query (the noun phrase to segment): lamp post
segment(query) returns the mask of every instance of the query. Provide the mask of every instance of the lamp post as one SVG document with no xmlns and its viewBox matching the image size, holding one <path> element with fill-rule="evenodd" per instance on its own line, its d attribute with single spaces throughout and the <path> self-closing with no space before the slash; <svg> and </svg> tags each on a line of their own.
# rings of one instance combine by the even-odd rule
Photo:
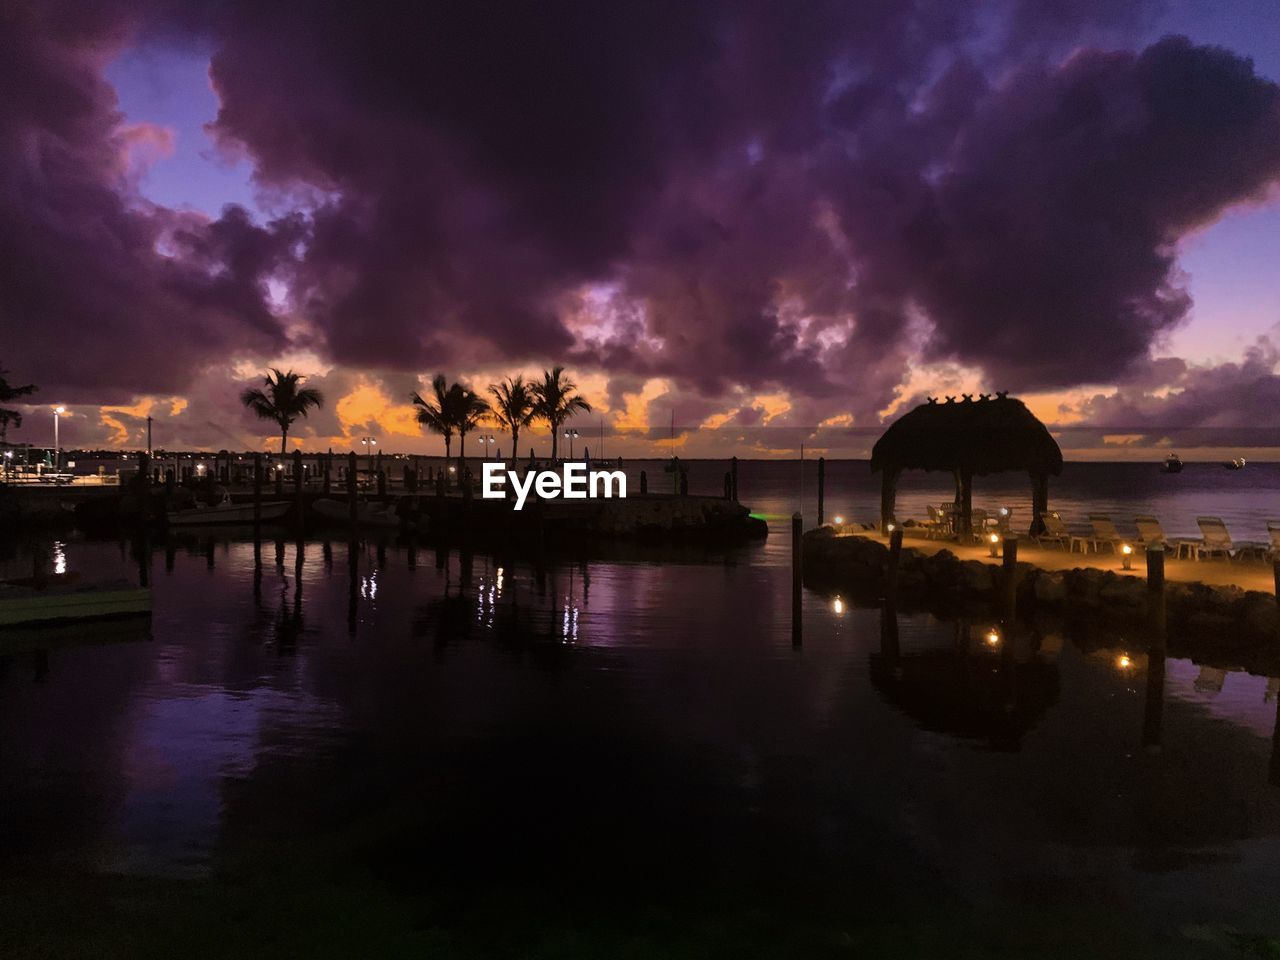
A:
<svg viewBox="0 0 1280 960">
<path fill-rule="evenodd" d="M 482 453 L 482 460 L 487 459 L 487 454 L 492 452 L 494 443 L 496 443 L 496 437 L 492 435 L 481 435 L 477 438 L 477 442 L 481 445 Z"/>
<path fill-rule="evenodd" d="M 569 443 L 569 458 L 571 461 L 574 457 L 574 452 L 573 443 L 580 435 L 576 429 L 566 429 L 564 432 L 564 436 Z"/>
<path fill-rule="evenodd" d="M 152 454 L 152 426 L 153 418 L 149 414 L 146 419 L 147 427 L 147 452 L 149 458 Z"/>
<path fill-rule="evenodd" d="M 54 467 L 55 471 L 60 471 L 61 467 L 60 444 L 59 433 L 60 417 L 65 411 L 65 407 L 61 405 L 54 407 L 54 438 L 55 442 L 54 447 Z"/>
<path fill-rule="evenodd" d="M 360 442 L 364 448 L 366 454 L 368 458 L 369 470 L 372 473 L 373 465 L 373 450 L 377 442 L 375 438 L 371 436 L 360 437 Z"/>
</svg>

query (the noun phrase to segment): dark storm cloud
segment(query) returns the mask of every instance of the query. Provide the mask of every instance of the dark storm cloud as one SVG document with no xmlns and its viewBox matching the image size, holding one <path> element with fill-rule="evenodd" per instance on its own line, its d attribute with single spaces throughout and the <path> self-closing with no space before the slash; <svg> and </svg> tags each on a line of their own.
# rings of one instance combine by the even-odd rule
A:
<svg viewBox="0 0 1280 960">
<path fill-rule="evenodd" d="M 1177 236 L 1263 189 L 1280 171 L 1276 88 L 1231 54 L 1169 39 L 1139 53 L 1064 52 L 1080 43 L 1115 42 L 1147 23 L 1151 5 L 1084 0 L 725 2 L 547 2 L 531 4 L 430 3 L 409 9 L 304 3 L 149 4 L 74 18 L 18 13 L 8 66 L 29 87 L 2 108 L 6 169 L 0 228 L 20 279 L 0 289 L 7 327 L 22 326 L 14 353 L 40 356 L 37 328 L 57 317 L 83 337 L 87 356 L 125 358 L 119 375 L 42 356 L 31 377 L 82 389 L 179 390 L 184 370 L 201 359 L 272 352 L 287 340 L 262 294 L 267 276 L 286 278 L 291 291 L 289 336 L 347 368 L 418 371 L 554 359 L 604 369 L 622 385 L 664 375 L 695 407 L 742 392 L 781 389 L 813 400 L 814 416 L 845 410 L 864 418 L 893 400 L 917 351 L 982 367 L 995 386 L 1026 388 L 1097 382 L 1133 371 L 1188 308 L 1172 260 Z M 128 42 L 191 43 L 212 49 L 211 74 L 222 108 L 210 131 L 226 149 L 245 153 L 280 208 L 302 211 L 261 227 L 233 208 L 213 225 L 139 204 L 120 183 L 115 101 L 100 76 L 105 50 Z"/>
<path fill-rule="evenodd" d="M 1067 412 L 1105 433 L 1135 438 L 1137 443 L 1172 445 L 1185 448 L 1200 446 L 1280 446 L 1280 425 L 1276 424 L 1276 410 L 1280 408 L 1280 350 L 1270 337 L 1260 337 L 1246 352 L 1241 362 L 1204 366 L 1189 365 L 1178 359 L 1159 360 L 1142 370 L 1135 381 L 1123 384 L 1113 393 L 1093 396 Z M 1074 430 L 1070 433 L 1084 435 L 1083 431 Z"/>
<path fill-rule="evenodd" d="M 132 19 L 115 8 L 56 4 L 4 4 L 0 9 L 0 176 L 0 315 L 3 325 L 2 347 L 9 364 L 43 385 L 50 399 L 108 402 L 147 392 L 182 392 L 195 369 L 235 351 L 272 351 L 285 343 L 280 327 L 265 303 L 263 281 L 276 268 L 300 225 L 293 219 L 264 228 L 251 223 L 240 209 L 229 208 L 217 222 L 152 207 L 139 200 L 130 184 L 129 131 L 122 130 L 114 92 L 100 74 L 113 52 L 126 41 Z"/>
</svg>

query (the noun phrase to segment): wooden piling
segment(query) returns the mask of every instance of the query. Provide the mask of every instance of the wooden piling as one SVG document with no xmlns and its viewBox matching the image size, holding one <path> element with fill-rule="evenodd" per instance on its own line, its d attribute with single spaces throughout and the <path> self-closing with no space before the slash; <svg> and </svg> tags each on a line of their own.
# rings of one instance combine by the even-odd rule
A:
<svg viewBox="0 0 1280 960">
<path fill-rule="evenodd" d="M 256 452 L 253 456 L 253 522 L 255 530 L 255 540 L 259 539 L 259 529 L 261 525 L 261 501 L 262 473 L 261 454 Z"/>
<path fill-rule="evenodd" d="M 1148 751 L 1157 751 L 1161 748 L 1163 703 L 1166 667 L 1166 610 L 1164 584 L 1165 580 L 1164 566 L 1165 556 L 1163 545 L 1153 544 L 1146 549 L 1148 594 L 1147 603 L 1148 662 L 1144 703 L 1142 744 Z"/>
<path fill-rule="evenodd" d="M 645 470 L 641 470 L 639 475 L 640 493 L 646 495 L 648 491 L 647 474 Z"/>
<path fill-rule="evenodd" d="M 799 646 L 802 639 L 802 592 L 803 570 L 803 522 L 801 513 L 797 512 L 793 514 L 791 526 L 792 544 L 792 636 L 793 646 Z"/>
<path fill-rule="evenodd" d="M 819 457 L 818 461 L 817 476 L 817 521 L 819 526 L 824 525 L 825 515 L 825 457 Z"/>
<path fill-rule="evenodd" d="M 1016 536 L 1009 535 L 1003 538 L 1002 551 L 1002 578 L 1004 618 L 1011 624 L 1016 614 L 1018 541 Z"/>
<path fill-rule="evenodd" d="M 304 517 L 305 512 L 303 492 L 304 486 L 304 479 L 303 458 L 301 450 L 297 449 L 293 454 L 294 486 L 295 514 L 295 523 L 299 532 L 303 529 Z"/>
<path fill-rule="evenodd" d="M 358 517 L 357 492 L 357 460 L 355 452 L 350 452 L 348 456 L 347 479 L 347 492 L 349 520 L 352 526 L 352 534 L 353 538 Z"/>
<path fill-rule="evenodd" d="M 890 533 L 889 551 L 885 579 L 885 596 L 892 602 L 896 597 L 903 538 L 903 529 L 896 525 Z"/>
<path fill-rule="evenodd" d="M 738 458 L 734 455 L 731 459 L 732 493 L 732 500 L 737 503 L 739 499 L 738 477 L 739 479 L 738 468 Z"/>
<path fill-rule="evenodd" d="M 327 498 L 331 493 L 331 453 L 326 453 L 322 455 L 322 467 L 323 471 L 322 480 L 322 487 L 323 493 Z"/>
</svg>

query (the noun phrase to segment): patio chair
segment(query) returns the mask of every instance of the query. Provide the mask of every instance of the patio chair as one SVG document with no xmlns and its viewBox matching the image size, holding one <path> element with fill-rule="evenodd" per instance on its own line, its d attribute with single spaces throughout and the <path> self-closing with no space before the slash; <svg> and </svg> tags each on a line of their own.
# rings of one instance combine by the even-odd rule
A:
<svg viewBox="0 0 1280 960">
<path fill-rule="evenodd" d="M 1106 515 L 1090 515 L 1089 519 L 1093 532 L 1092 537 L 1087 538 L 1088 544 L 1092 546 L 1095 552 L 1100 552 L 1102 546 L 1109 546 L 1113 553 L 1117 553 L 1121 544 L 1124 540 L 1110 517 Z"/>
<path fill-rule="evenodd" d="M 1239 556 L 1264 554 L 1269 549 L 1268 545 L 1248 541 L 1234 542 L 1221 518 L 1213 517 L 1197 517 L 1197 524 L 1203 535 L 1201 541 L 1188 541 L 1186 545 L 1192 557 L 1198 560 L 1205 556 L 1223 555 L 1229 561 Z"/>
<path fill-rule="evenodd" d="M 931 504 L 927 506 L 928 520 L 924 525 L 926 537 L 930 539 L 948 539 L 952 534 L 952 525 L 950 515 L 940 508 Z"/>
<path fill-rule="evenodd" d="M 1166 550 L 1173 549 L 1176 557 L 1180 557 L 1188 542 L 1183 539 L 1171 539 L 1166 536 L 1158 519 L 1152 515 L 1143 515 L 1133 518 L 1138 532 L 1138 541 L 1146 547 L 1153 545 L 1160 545 Z"/>
<path fill-rule="evenodd" d="M 973 509 L 971 512 L 971 535 L 977 541 L 982 542 L 986 533 L 989 519 L 987 511 L 980 509 Z"/>
<path fill-rule="evenodd" d="M 1054 512 L 1041 513 L 1044 530 L 1034 538 L 1042 548 L 1046 542 L 1061 546 L 1069 552 L 1073 551 L 1078 542 L 1084 551 L 1086 538 L 1078 537 L 1070 533 L 1068 529 L 1058 513 Z"/>
<path fill-rule="evenodd" d="M 1267 554 L 1267 558 L 1273 561 L 1280 558 L 1280 521 L 1272 520 L 1267 520 L 1267 528 L 1270 540 L 1270 544 Z"/>
</svg>

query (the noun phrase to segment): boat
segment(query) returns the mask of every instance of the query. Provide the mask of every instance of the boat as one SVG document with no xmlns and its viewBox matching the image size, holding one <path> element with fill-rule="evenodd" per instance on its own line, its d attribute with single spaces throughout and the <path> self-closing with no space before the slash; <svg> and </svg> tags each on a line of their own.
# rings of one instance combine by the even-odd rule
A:
<svg viewBox="0 0 1280 960">
<path fill-rule="evenodd" d="M 220 503 L 211 506 L 203 505 L 166 513 L 167 523 L 172 526 L 182 526 L 245 523 L 252 523 L 254 519 L 254 507 L 252 503 L 234 503 L 225 497 Z M 260 521 L 276 520 L 285 516 L 292 505 L 289 501 L 267 501 L 260 504 Z"/>
<path fill-rule="evenodd" d="M 1242 458 L 1233 458 L 1232 460 L 1221 463 L 1223 467 L 1230 470 L 1242 470 L 1246 465 L 1246 459 Z"/>
<path fill-rule="evenodd" d="M 398 528 L 402 525 L 401 517 L 397 512 L 395 502 L 358 501 L 357 506 L 356 521 L 358 525 L 375 527 Z M 350 522 L 350 507 L 348 502 L 330 498 L 322 498 L 314 501 L 311 505 L 313 512 L 324 519 L 346 522 Z"/>
<path fill-rule="evenodd" d="M 149 589 L 135 586 L 125 581 L 95 584 L 82 584 L 74 573 L 49 576 L 38 582 L 31 578 L 0 582 L 0 626 L 77 621 L 149 613 L 151 609 L 151 593 Z"/>
<path fill-rule="evenodd" d="M 1168 474 L 1174 474 L 1181 473 L 1184 465 L 1179 456 L 1175 452 L 1167 457 L 1162 466 L 1162 472 Z"/>
</svg>

